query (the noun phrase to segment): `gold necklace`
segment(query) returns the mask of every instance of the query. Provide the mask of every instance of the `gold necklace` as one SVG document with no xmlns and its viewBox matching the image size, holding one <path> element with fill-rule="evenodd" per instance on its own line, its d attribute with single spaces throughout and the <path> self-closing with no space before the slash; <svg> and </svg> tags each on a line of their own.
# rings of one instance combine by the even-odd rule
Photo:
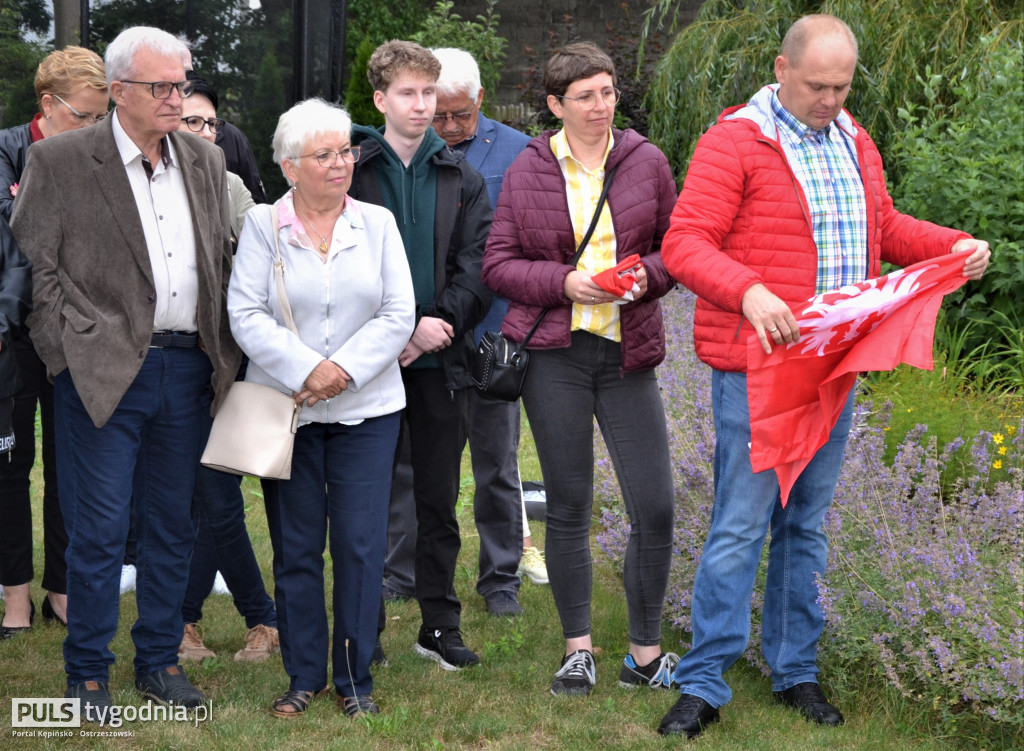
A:
<svg viewBox="0 0 1024 751">
<path fill-rule="evenodd" d="M 320 236 L 321 240 L 319 247 L 320 252 L 326 255 L 328 252 L 328 247 L 325 234 L 321 233 L 311 220 L 301 214 L 296 207 L 296 213 L 300 219 L 308 229 L 313 229 L 316 235 Z"/>
</svg>

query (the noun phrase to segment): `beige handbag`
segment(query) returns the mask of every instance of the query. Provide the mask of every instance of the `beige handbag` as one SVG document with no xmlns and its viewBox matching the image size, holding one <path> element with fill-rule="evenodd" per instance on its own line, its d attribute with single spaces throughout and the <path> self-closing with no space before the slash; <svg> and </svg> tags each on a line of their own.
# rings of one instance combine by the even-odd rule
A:
<svg viewBox="0 0 1024 751">
<path fill-rule="evenodd" d="M 227 397 L 215 416 L 207 444 L 200 461 L 202 465 L 228 473 L 272 479 L 290 479 L 293 447 L 301 406 L 293 397 L 269 386 L 250 382 L 238 381 L 233 383 Z M 286 326 L 298 336 L 285 290 L 283 276 L 284 264 L 279 252 L 277 210 L 272 208 L 275 245 L 275 281 L 278 296 Z"/>
</svg>

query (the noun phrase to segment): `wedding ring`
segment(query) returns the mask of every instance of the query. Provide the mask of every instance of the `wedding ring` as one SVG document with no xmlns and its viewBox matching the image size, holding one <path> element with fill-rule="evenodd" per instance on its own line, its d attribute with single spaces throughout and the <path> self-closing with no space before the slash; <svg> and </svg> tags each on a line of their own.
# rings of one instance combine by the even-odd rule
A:
<svg viewBox="0 0 1024 751">
<path fill-rule="evenodd" d="M 777 327 L 772 327 L 774 328 L 769 329 L 769 332 L 774 334 L 775 333 L 779 330 L 778 329 Z"/>
<path fill-rule="evenodd" d="M 591 296 L 591 301 L 592 303 L 596 302 L 596 298 L 595 296 Z"/>
</svg>

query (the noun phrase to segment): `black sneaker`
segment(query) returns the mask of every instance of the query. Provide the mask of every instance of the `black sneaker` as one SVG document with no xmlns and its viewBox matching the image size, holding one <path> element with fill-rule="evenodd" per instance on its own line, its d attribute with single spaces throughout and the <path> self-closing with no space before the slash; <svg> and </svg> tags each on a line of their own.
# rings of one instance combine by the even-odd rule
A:
<svg viewBox="0 0 1024 751">
<path fill-rule="evenodd" d="M 523 609 L 519 602 L 515 591 L 511 590 L 500 590 L 490 594 L 485 597 L 485 601 L 487 609 L 490 615 L 501 617 L 511 617 L 523 614 Z"/>
<path fill-rule="evenodd" d="M 773 692 L 776 700 L 798 710 L 809 720 L 828 726 L 839 726 L 844 724 L 844 718 L 840 711 L 826 699 L 819 685 L 814 682 L 803 682 L 781 692 Z"/>
<path fill-rule="evenodd" d="M 585 696 L 590 694 L 596 682 L 596 667 L 593 654 L 587 650 L 576 650 L 571 654 L 563 657 L 561 667 L 556 673 L 550 690 L 553 695 L 566 695 Z"/>
<path fill-rule="evenodd" d="M 110 718 L 111 701 L 107 682 L 88 681 L 68 687 L 64 698 L 80 698 L 81 716 L 82 721 L 104 725 Z"/>
<path fill-rule="evenodd" d="M 627 654 L 620 669 L 619 680 L 619 687 L 630 688 L 641 686 L 645 686 L 653 688 L 669 689 L 674 688 L 672 677 L 680 658 L 674 653 L 663 653 L 644 667 L 638 666 L 631 654 Z"/>
<path fill-rule="evenodd" d="M 199 706 L 205 702 L 206 697 L 200 690 L 194 687 L 178 665 L 174 665 L 136 678 L 135 685 L 142 695 L 160 704 L 183 706 L 189 708 Z"/>
<path fill-rule="evenodd" d="M 696 738 L 710 725 L 720 721 L 719 711 L 702 698 L 688 694 L 682 694 L 675 704 L 663 718 L 658 729 L 658 733 L 664 735 L 684 735 L 688 738 Z"/>
<path fill-rule="evenodd" d="M 452 627 L 444 629 L 430 629 L 425 626 L 421 626 L 417 643 L 415 648 L 416 653 L 439 664 L 444 670 L 453 671 L 479 664 L 479 657 L 465 646 L 459 629 Z"/>
</svg>

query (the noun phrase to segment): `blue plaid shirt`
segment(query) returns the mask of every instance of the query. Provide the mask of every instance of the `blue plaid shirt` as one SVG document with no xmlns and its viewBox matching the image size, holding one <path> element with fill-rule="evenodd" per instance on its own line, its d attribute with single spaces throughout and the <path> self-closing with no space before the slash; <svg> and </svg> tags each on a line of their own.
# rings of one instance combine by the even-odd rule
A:
<svg viewBox="0 0 1024 751">
<path fill-rule="evenodd" d="M 815 130 L 799 121 L 785 109 L 774 92 L 770 102 L 777 122 L 781 145 L 788 161 L 805 194 L 810 209 L 814 239 L 818 250 L 816 289 L 817 294 L 866 280 L 868 266 L 867 221 L 864 188 L 853 147 L 841 129 L 833 123 L 823 130 Z"/>
</svg>

